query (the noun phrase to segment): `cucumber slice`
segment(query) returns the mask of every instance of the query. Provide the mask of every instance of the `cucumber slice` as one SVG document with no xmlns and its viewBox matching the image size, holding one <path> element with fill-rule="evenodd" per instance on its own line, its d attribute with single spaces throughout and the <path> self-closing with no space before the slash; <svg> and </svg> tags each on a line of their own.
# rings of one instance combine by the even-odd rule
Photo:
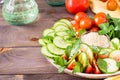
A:
<svg viewBox="0 0 120 80">
<path fill-rule="evenodd" d="M 43 46 L 46 45 L 46 44 L 43 39 L 39 39 L 38 42 L 39 44 Z"/>
<path fill-rule="evenodd" d="M 59 36 L 67 36 L 69 34 L 65 31 L 60 31 L 62 32 L 56 32 L 56 35 Z"/>
<path fill-rule="evenodd" d="M 58 22 L 55 22 L 52 28 L 53 29 L 54 29 L 58 26 L 63 26 L 67 27 L 69 26 L 65 23 L 61 21 L 56 21 Z"/>
<path fill-rule="evenodd" d="M 66 42 L 62 37 L 58 36 L 56 36 L 55 38 L 54 36 L 53 42 L 57 47 L 65 49 L 66 48 L 68 48 L 66 47 L 72 44 L 73 43 Z"/>
<path fill-rule="evenodd" d="M 73 26 L 71 22 L 72 21 L 70 21 L 67 19 L 60 19 L 59 21 L 66 23 L 69 27 Z"/>
<path fill-rule="evenodd" d="M 68 27 L 59 25 L 59 27 L 58 25 L 55 29 L 55 32 L 64 31 L 69 30 L 69 28 Z"/>
<path fill-rule="evenodd" d="M 113 49 L 119 49 L 120 42 L 118 38 L 113 38 L 110 42 L 110 47 Z"/>
<path fill-rule="evenodd" d="M 103 73 L 107 73 L 108 74 L 117 72 L 119 69 L 118 65 L 117 67 L 117 63 L 114 59 L 108 58 L 104 58 L 106 59 L 98 59 L 97 63 L 99 68 Z"/>
<path fill-rule="evenodd" d="M 48 50 L 46 46 L 42 46 L 44 47 L 41 47 L 41 52 L 44 56 L 52 58 L 54 57 L 58 57 L 55 55 L 51 54 Z"/>
<path fill-rule="evenodd" d="M 119 62 L 120 62 L 120 50 L 116 50 L 112 51 L 109 55 L 110 58 L 114 59 Z"/>
<path fill-rule="evenodd" d="M 78 61 L 82 64 L 83 68 L 84 71 L 88 65 L 89 61 L 88 59 L 88 55 L 85 53 L 83 52 L 79 54 L 78 57 Z"/>
<path fill-rule="evenodd" d="M 92 49 L 86 44 L 80 44 L 80 51 L 87 53 L 87 54 L 91 65 L 93 62 L 94 57 L 93 54 Z"/>
<path fill-rule="evenodd" d="M 55 31 L 51 29 L 45 29 L 43 32 L 43 36 L 48 36 L 49 32 L 50 33 Z"/>
<path fill-rule="evenodd" d="M 52 43 L 49 43 L 47 46 L 48 50 L 52 53 L 56 55 L 63 55 L 65 52 L 65 50 L 59 48 Z"/>
</svg>

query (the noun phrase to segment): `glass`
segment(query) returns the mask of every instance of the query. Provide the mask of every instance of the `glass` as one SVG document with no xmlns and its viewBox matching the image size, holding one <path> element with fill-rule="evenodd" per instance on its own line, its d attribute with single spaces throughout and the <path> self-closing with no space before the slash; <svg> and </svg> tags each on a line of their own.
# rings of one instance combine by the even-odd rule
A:
<svg viewBox="0 0 120 80">
<path fill-rule="evenodd" d="M 65 0 L 46 0 L 47 3 L 52 6 L 61 6 L 65 4 Z"/>
<path fill-rule="evenodd" d="M 5 1 L 2 8 L 2 14 L 4 19 L 9 23 L 13 25 L 23 25 L 32 23 L 35 19 L 36 21 L 36 19 L 38 15 L 38 10 L 39 12 L 38 7 L 38 6 L 36 2 L 34 1 L 36 0 L 5 0 Z"/>
</svg>

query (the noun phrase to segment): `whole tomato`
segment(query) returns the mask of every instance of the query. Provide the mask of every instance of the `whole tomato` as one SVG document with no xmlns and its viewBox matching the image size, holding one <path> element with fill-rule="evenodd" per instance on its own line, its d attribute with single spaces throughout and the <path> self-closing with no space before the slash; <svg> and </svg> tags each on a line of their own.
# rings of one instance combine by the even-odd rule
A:
<svg viewBox="0 0 120 80">
<path fill-rule="evenodd" d="M 80 20 L 80 24 L 79 22 L 80 26 L 80 28 L 83 29 L 90 29 L 92 26 L 92 19 L 91 19 L 88 17 L 84 17 Z"/>
<path fill-rule="evenodd" d="M 80 11 L 83 12 L 87 10 L 89 6 L 89 0 L 66 0 L 66 1 L 65 5 L 68 12 L 74 14 L 80 12 Z"/>
<path fill-rule="evenodd" d="M 74 20 L 79 23 L 82 18 L 84 17 L 88 17 L 86 13 L 82 12 L 77 12 L 79 13 L 75 14 Z"/>
<path fill-rule="evenodd" d="M 99 24 L 107 22 L 106 14 L 102 12 L 97 13 L 94 17 L 94 22 L 97 27 Z"/>
</svg>

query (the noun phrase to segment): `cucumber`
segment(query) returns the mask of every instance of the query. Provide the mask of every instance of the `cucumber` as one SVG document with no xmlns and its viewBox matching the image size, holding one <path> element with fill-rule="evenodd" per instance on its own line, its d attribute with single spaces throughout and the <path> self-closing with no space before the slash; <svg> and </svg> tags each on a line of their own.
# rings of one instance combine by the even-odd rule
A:
<svg viewBox="0 0 120 80">
<path fill-rule="evenodd" d="M 80 51 L 87 53 L 90 63 L 91 65 L 93 62 L 93 60 L 94 58 L 92 49 L 86 44 L 80 44 Z"/>
<path fill-rule="evenodd" d="M 50 33 L 55 31 L 52 29 L 45 29 L 43 32 L 43 36 L 48 36 L 49 32 Z"/>
<path fill-rule="evenodd" d="M 46 44 L 43 39 L 39 39 L 38 42 L 39 44 L 43 46 L 46 45 Z"/>
<path fill-rule="evenodd" d="M 82 64 L 83 68 L 84 71 L 87 67 L 89 62 L 88 57 L 88 55 L 86 53 L 82 52 L 78 55 L 78 61 Z"/>
<path fill-rule="evenodd" d="M 65 52 L 65 50 L 59 48 L 52 43 L 49 43 L 47 46 L 48 50 L 55 55 L 63 55 Z"/>
<path fill-rule="evenodd" d="M 46 46 L 42 46 L 41 48 L 41 52 L 44 56 L 52 58 L 54 57 L 58 57 L 55 55 L 51 54 L 48 50 Z"/>
<path fill-rule="evenodd" d="M 68 36 L 69 35 L 66 31 L 62 31 L 60 32 L 56 32 L 56 35 L 59 36 Z"/>
<path fill-rule="evenodd" d="M 67 19 L 60 19 L 59 21 L 66 23 L 69 27 L 70 27 L 74 26 L 72 25 L 71 21 L 70 21 Z"/>
<path fill-rule="evenodd" d="M 108 58 L 104 58 L 106 59 L 98 59 L 97 62 L 99 69 L 104 73 L 110 74 L 113 73 L 117 72 L 119 69 L 118 65 L 117 67 L 117 63 L 114 59 Z"/>
<path fill-rule="evenodd" d="M 66 48 L 68 47 L 66 46 L 72 45 L 72 43 L 66 42 L 62 37 L 58 36 L 56 36 L 55 38 L 54 36 L 53 42 L 57 47 L 65 49 Z"/>
<path fill-rule="evenodd" d="M 112 51 L 109 55 L 110 58 L 114 59 L 119 62 L 120 62 L 120 50 L 116 50 Z"/>
<path fill-rule="evenodd" d="M 110 42 L 110 47 L 113 49 L 119 49 L 120 42 L 118 38 L 113 38 Z"/>
<path fill-rule="evenodd" d="M 107 58 L 111 52 L 113 50 L 109 48 L 103 48 L 103 50 L 102 48 L 98 54 L 98 58 Z"/>
<path fill-rule="evenodd" d="M 55 22 L 52 28 L 53 29 L 54 29 L 58 26 L 63 26 L 67 27 L 69 26 L 65 23 L 61 21 L 56 21 L 58 22 Z"/>
<path fill-rule="evenodd" d="M 64 31 L 69 30 L 69 28 L 68 27 L 59 25 L 59 27 L 58 25 L 55 29 L 55 32 Z"/>
</svg>

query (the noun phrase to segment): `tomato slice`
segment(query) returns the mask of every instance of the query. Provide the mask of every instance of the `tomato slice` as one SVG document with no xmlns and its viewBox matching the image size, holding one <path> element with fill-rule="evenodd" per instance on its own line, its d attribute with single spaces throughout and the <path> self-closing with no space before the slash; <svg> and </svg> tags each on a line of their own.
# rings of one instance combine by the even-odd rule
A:
<svg viewBox="0 0 120 80">
<path fill-rule="evenodd" d="M 73 60 L 67 67 L 68 69 L 73 70 L 75 66 L 75 60 Z"/>
</svg>

